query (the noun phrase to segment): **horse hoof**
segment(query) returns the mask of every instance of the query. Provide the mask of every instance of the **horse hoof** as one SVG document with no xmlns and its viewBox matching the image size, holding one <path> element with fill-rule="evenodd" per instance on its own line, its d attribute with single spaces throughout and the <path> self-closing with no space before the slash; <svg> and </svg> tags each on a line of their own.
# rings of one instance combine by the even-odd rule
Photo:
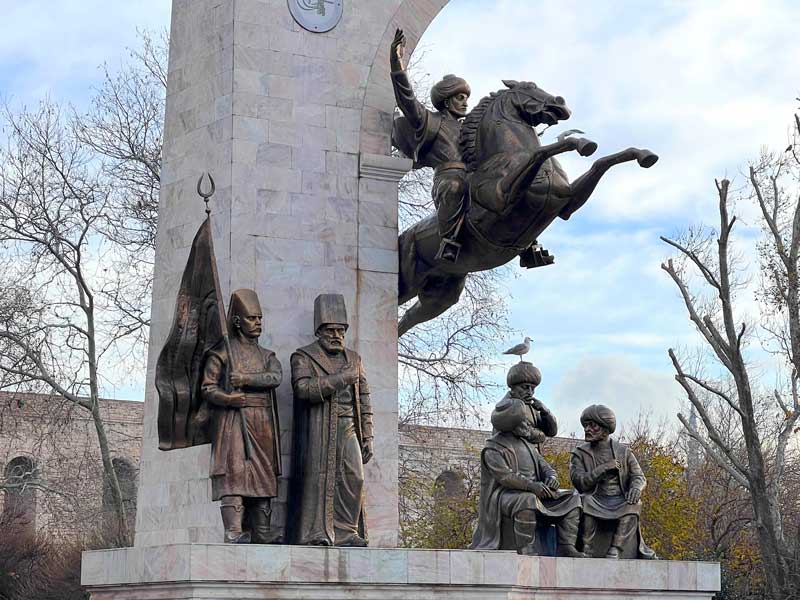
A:
<svg viewBox="0 0 800 600">
<path fill-rule="evenodd" d="M 649 168 L 655 164 L 659 160 L 659 156 L 649 151 L 642 151 L 637 159 L 638 164 L 643 168 Z"/>
<path fill-rule="evenodd" d="M 596 151 L 598 147 L 597 143 L 590 140 L 584 138 L 580 138 L 577 142 L 577 150 L 580 155 L 585 157 L 590 156 Z"/>
</svg>

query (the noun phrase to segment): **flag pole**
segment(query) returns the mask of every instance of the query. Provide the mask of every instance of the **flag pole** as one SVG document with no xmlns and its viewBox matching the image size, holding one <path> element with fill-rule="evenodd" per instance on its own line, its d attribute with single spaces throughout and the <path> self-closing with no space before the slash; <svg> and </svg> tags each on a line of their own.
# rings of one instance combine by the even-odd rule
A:
<svg viewBox="0 0 800 600">
<path fill-rule="evenodd" d="M 209 202 L 215 191 L 215 183 L 210 173 L 204 173 L 199 179 L 197 185 L 197 192 L 203 199 L 205 206 L 206 218 L 209 224 L 209 239 L 211 259 L 211 267 L 218 310 L 217 315 L 220 321 L 220 329 L 222 333 L 224 346 L 228 357 L 228 363 L 225 370 L 225 388 L 226 392 L 232 391 L 230 376 L 234 363 L 234 359 L 229 337 L 228 325 L 225 316 L 224 302 L 221 296 L 221 291 L 213 246 L 213 236 L 211 228 L 211 211 Z M 242 433 L 246 460 L 250 461 L 252 454 L 252 444 L 248 430 L 246 416 L 242 407 L 239 408 L 241 429 Z M 210 189 L 207 193 L 202 191 L 202 181 L 207 176 L 210 183 Z"/>
</svg>

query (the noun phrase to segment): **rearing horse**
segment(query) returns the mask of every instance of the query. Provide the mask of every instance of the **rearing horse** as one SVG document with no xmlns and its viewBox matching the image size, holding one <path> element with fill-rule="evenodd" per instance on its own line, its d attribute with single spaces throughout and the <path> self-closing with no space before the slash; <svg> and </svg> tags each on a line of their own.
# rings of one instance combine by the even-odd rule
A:
<svg viewBox="0 0 800 600">
<path fill-rule="evenodd" d="M 539 266 L 553 261 L 536 262 L 536 239 L 558 217 L 566 220 L 587 201 L 604 173 L 614 165 L 634 160 L 642 167 L 649 168 L 659 159 L 657 155 L 646 149 L 630 148 L 598 159 L 587 172 L 571 183 L 554 156 L 571 150 L 587 157 L 595 152 L 597 144 L 584 138 L 565 137 L 542 147 L 534 127 L 541 124 L 554 125 L 572 115 L 563 98 L 551 95 L 530 82 L 503 81 L 507 88 L 482 99 L 464 120 L 460 141 L 462 156 L 468 171 L 469 201 L 459 239 L 462 244 L 458 262 L 452 263 L 435 259 L 440 242 L 435 215 L 422 219 L 399 236 L 399 301 L 401 305 L 416 297 L 416 301 L 405 313 L 399 323 L 399 336 L 404 334 L 418 324 L 433 319 L 458 302 L 468 273 L 496 268 L 521 255 L 522 266 Z"/>
</svg>

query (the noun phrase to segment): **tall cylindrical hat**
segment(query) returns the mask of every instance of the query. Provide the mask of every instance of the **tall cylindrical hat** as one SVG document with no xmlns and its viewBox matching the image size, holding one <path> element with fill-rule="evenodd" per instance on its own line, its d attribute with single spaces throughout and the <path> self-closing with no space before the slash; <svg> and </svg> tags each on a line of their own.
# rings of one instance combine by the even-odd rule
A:
<svg viewBox="0 0 800 600">
<path fill-rule="evenodd" d="M 338 324 L 347 327 L 349 326 L 344 297 L 342 294 L 321 294 L 315 299 L 314 308 L 314 331 L 316 332 L 322 325 L 329 324 Z"/>
<path fill-rule="evenodd" d="M 239 289 L 232 293 L 229 305 L 228 320 L 229 324 L 232 328 L 232 322 L 233 316 L 238 316 L 262 314 L 262 310 L 260 304 L 259 299 L 255 291 L 250 289 Z"/>
</svg>

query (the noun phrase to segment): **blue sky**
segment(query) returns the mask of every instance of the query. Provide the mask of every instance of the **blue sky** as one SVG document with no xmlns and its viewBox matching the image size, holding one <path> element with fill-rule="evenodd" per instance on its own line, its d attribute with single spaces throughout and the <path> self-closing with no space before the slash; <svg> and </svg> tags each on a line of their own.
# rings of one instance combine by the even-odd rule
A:
<svg viewBox="0 0 800 600">
<path fill-rule="evenodd" d="M 741 183 L 740 169 L 766 145 L 781 147 L 800 92 L 800 8 L 790 1 L 663 2 L 544 0 L 452 0 L 421 40 L 426 52 L 423 67 L 434 79 L 452 71 L 467 78 L 473 86 L 473 101 L 500 87 L 502 78 L 533 80 L 544 89 L 565 97 L 574 115 L 565 127 L 578 127 L 599 143 L 598 156 L 632 145 L 649 147 L 662 157 L 650 171 L 624 164 L 608 175 L 588 204 L 568 222 L 558 221 L 540 240 L 556 257 L 556 266 L 517 273 L 510 283 L 512 325 L 534 339 L 533 360 L 544 370 L 544 381 L 538 393 L 561 417 L 563 434 L 576 430 L 580 407 L 600 401 L 628 414 L 649 406 L 655 416 L 674 415 L 680 402 L 666 355 L 668 346 L 690 347 L 697 342 L 672 286 L 658 264 L 669 254 L 657 236 L 670 235 L 691 224 L 715 219 L 715 177 L 729 176 Z M 137 43 L 137 29 L 159 30 L 169 26 L 169 0 L 106 2 L 98 0 L 29 0 L 4 7 L 4 34 L 0 39 L 0 96 L 15 103 L 33 103 L 46 94 L 85 107 L 91 88 L 100 82 L 102 62 L 115 67 Z M 572 178 L 588 168 L 591 159 L 569 157 L 562 162 Z M 108 390 L 113 395 L 132 398 L 137 389 L 125 386 Z M 739 212 L 752 224 L 752 209 L 742 202 Z M 498 348 L 520 340 L 498 340 Z M 745 259 L 756 257 L 744 244 Z"/>
<path fill-rule="evenodd" d="M 791 2 L 587 2 L 573 1 L 455 0 L 439 15 L 420 42 L 425 51 L 422 67 L 434 81 L 450 71 L 468 79 L 473 89 L 472 103 L 502 86 L 500 79 L 532 80 L 547 91 L 563 96 L 574 113 L 569 122 L 545 134 L 545 140 L 566 128 L 580 128 L 600 145 L 596 157 L 630 146 L 649 147 L 662 158 L 650 171 L 631 164 L 618 166 L 607 175 L 585 207 L 567 222 L 557 221 L 539 240 L 557 257 L 555 266 L 528 271 L 517 270 L 511 283 L 511 325 L 534 340 L 532 357 L 545 376 L 537 393 L 560 416 L 562 433 L 579 430 L 578 416 L 583 406 L 599 401 L 631 416 L 641 410 L 672 420 L 682 400 L 665 350 L 672 346 L 689 350 L 699 344 L 671 281 L 659 267 L 669 250 L 658 238 L 699 222 L 713 223 L 717 215 L 715 177 L 728 177 L 742 185 L 741 169 L 766 145 L 782 148 L 800 89 L 800 7 Z M 591 158 L 569 157 L 561 161 L 572 179 L 591 165 Z M 755 269 L 755 251 L 745 240 L 755 232 L 742 227 L 744 260 Z M 746 224 L 754 224 L 752 207 L 743 202 L 737 207 Z M 742 293 L 742 305 L 752 309 L 752 292 Z"/>
</svg>

